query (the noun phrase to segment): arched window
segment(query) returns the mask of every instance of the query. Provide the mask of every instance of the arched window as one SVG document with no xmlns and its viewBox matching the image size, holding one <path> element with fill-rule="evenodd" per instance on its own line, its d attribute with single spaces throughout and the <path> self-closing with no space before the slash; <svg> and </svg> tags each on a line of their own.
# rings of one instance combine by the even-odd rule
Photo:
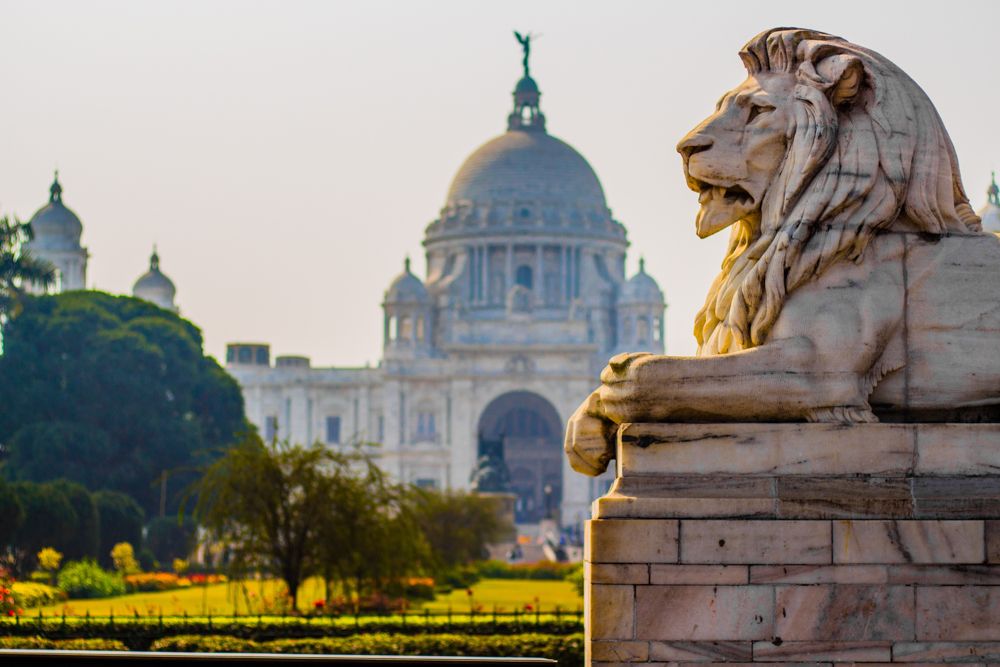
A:
<svg viewBox="0 0 1000 667">
<path fill-rule="evenodd" d="M 413 335 L 411 318 L 407 316 L 399 316 L 398 334 L 398 338 L 404 340 L 411 340 Z"/>
<path fill-rule="evenodd" d="M 523 265 L 517 268 L 515 276 L 515 283 L 531 290 L 533 286 L 533 276 L 531 266 Z"/>
<path fill-rule="evenodd" d="M 395 316 L 389 316 L 388 332 L 389 340 L 396 340 L 398 337 L 398 318 Z"/>
<path fill-rule="evenodd" d="M 653 321 L 653 334 L 655 342 L 660 342 L 662 339 L 662 321 L 660 317 L 655 317 Z"/>
<path fill-rule="evenodd" d="M 416 340 L 419 342 L 423 342 L 425 333 L 424 328 L 424 319 L 421 315 L 416 318 Z"/>
<path fill-rule="evenodd" d="M 637 317 L 637 341 L 644 342 L 649 340 L 649 322 L 648 318 L 644 316 Z"/>
</svg>

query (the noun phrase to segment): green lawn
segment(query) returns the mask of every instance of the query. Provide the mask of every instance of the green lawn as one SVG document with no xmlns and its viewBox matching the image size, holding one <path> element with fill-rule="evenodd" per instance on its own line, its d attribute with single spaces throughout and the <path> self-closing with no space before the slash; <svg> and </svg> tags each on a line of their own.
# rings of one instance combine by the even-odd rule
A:
<svg viewBox="0 0 1000 667">
<path fill-rule="evenodd" d="M 41 608 L 44 615 L 56 614 L 106 616 L 111 613 L 117 616 L 138 614 L 143 616 L 152 615 L 227 615 L 248 613 L 246 595 L 250 596 L 256 612 L 261 610 L 259 600 L 273 598 L 279 587 L 276 581 L 246 582 L 246 594 L 235 584 L 220 584 L 161 592 L 141 593 L 95 600 L 70 600 L 60 604 Z M 506 580 L 486 579 L 473 586 L 471 596 L 462 588 L 422 606 L 433 612 L 444 612 L 450 607 L 456 612 L 468 611 L 471 605 L 481 611 L 492 611 L 494 606 L 500 611 L 524 610 L 526 605 L 551 612 L 558 605 L 562 610 L 575 611 L 582 606 L 582 600 L 568 581 Z M 314 600 L 324 598 L 321 579 L 309 579 L 300 591 L 299 607 L 304 610 L 310 609 Z M 25 610 L 26 615 L 36 615 L 40 609 Z"/>
</svg>

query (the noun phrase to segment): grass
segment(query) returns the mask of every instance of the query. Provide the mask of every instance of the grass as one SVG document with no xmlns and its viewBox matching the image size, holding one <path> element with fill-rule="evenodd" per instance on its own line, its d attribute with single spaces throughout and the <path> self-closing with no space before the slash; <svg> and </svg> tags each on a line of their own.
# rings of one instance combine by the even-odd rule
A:
<svg viewBox="0 0 1000 667">
<path fill-rule="evenodd" d="M 137 593 L 111 598 L 88 600 L 71 600 L 54 605 L 24 611 L 27 616 L 37 615 L 40 610 L 45 615 L 85 616 L 88 612 L 93 616 L 160 615 L 213 615 L 217 616 L 248 613 L 246 597 L 236 584 L 228 583 L 158 592 Z M 498 611 L 508 612 L 525 609 L 526 605 L 551 612 L 558 605 L 562 610 L 575 611 L 582 606 L 582 600 L 570 583 L 565 581 L 513 580 L 485 579 L 473 586 L 471 596 L 462 588 L 421 606 L 433 612 L 445 612 L 450 608 L 456 612 L 468 612 L 471 607 L 479 611 L 491 612 L 495 606 Z M 319 578 L 308 579 L 299 591 L 299 608 L 304 611 L 311 609 L 313 601 L 325 597 L 322 582 Z M 283 587 L 278 581 L 246 581 L 246 590 L 253 600 L 273 599 Z"/>
</svg>

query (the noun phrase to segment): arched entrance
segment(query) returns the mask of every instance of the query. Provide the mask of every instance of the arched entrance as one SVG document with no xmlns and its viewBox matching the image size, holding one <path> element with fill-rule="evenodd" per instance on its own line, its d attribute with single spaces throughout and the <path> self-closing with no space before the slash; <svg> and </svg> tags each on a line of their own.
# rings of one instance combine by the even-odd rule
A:
<svg viewBox="0 0 1000 667">
<path fill-rule="evenodd" d="M 549 401 L 537 394 L 525 391 L 516 391 L 504 394 L 492 401 L 483 412 L 479 421 L 479 456 L 489 456 L 503 459 L 510 476 L 509 489 L 518 496 L 515 508 L 516 523 L 537 523 L 548 515 L 557 519 L 562 497 L 562 423 L 555 409 Z"/>
</svg>

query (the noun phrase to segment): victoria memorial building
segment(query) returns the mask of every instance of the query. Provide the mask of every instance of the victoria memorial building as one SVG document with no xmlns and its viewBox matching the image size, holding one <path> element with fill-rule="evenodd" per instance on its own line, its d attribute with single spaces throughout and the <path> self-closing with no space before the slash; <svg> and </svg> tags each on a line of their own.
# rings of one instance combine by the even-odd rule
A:
<svg viewBox="0 0 1000 667">
<path fill-rule="evenodd" d="M 517 82 L 505 133 L 484 143 L 468 157 L 453 179 L 438 218 L 425 227 L 426 276 L 415 275 L 408 259 L 383 295 L 383 360 L 375 368 L 313 368 L 305 357 L 279 356 L 272 360 L 267 344 L 233 343 L 227 349 L 227 368 L 242 385 L 248 417 L 265 436 L 336 445 L 367 441 L 380 442 L 380 465 L 403 480 L 423 487 L 465 488 L 484 454 L 503 459 L 510 493 L 516 493 L 515 516 L 519 524 L 537 524 L 548 511 L 570 526 L 589 516 L 589 502 L 606 491 L 611 479 L 591 479 L 572 472 L 562 451 L 563 428 L 582 397 L 592 391 L 608 358 L 621 351 L 664 351 L 664 297 L 656 282 L 643 269 L 628 279 L 625 274 L 627 236 L 625 227 L 612 217 L 600 182 L 591 166 L 574 148 L 547 132 L 539 88 L 525 66 L 524 76 Z"/>
</svg>

